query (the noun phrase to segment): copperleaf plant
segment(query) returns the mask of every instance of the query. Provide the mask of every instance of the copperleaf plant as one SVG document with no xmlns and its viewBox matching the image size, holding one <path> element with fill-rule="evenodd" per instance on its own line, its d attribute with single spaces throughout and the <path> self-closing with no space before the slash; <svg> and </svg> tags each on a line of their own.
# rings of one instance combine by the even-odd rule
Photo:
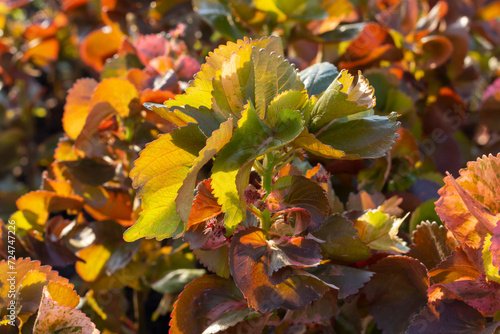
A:
<svg viewBox="0 0 500 334">
<path fill-rule="evenodd" d="M 346 71 L 339 72 L 331 64 L 320 64 L 299 74 L 284 57 L 280 37 L 268 37 L 258 40 L 245 39 L 228 43 L 211 52 L 185 93 L 161 104 L 147 104 L 150 108 L 178 127 L 170 133 L 162 135 L 141 152 L 130 175 L 142 201 L 142 211 L 135 224 L 124 233 L 125 240 L 131 242 L 140 238 L 185 238 L 201 263 L 224 279 L 208 276 L 196 279 L 186 287 L 175 306 L 171 332 L 212 333 L 254 320 L 269 324 L 276 322 L 276 309 L 299 310 L 313 306 L 311 302 L 336 305 L 336 300 L 356 293 L 370 278 L 372 273 L 344 265 L 367 259 L 373 251 L 397 254 L 406 251 L 404 243 L 395 236 L 400 223 L 393 217 L 377 210 L 356 222 L 367 233 L 359 235 L 352 221 L 333 214 L 335 197 L 328 174 L 320 165 L 304 173 L 291 162 L 295 159 L 305 160 L 308 154 L 330 159 L 354 159 L 377 158 L 383 156 L 395 141 L 399 125 L 394 112 L 388 116 L 376 116 L 372 109 L 375 104 L 374 90 L 360 73 L 356 79 Z M 204 303 L 210 294 L 212 306 L 202 310 L 195 324 L 177 315 L 190 305 Z M 389 238 L 374 243 L 370 238 L 379 231 L 389 231 Z M 336 246 L 346 251 L 344 257 Z M 209 169 L 210 177 L 202 181 Z M 220 318 L 228 319 L 222 326 Z M 227 279 L 231 275 L 234 283 Z"/>
</svg>

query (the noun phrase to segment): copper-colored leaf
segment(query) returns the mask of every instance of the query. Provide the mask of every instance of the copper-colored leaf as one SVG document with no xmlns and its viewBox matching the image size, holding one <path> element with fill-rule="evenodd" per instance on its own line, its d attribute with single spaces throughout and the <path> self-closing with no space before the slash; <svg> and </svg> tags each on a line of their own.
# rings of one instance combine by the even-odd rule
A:
<svg viewBox="0 0 500 334">
<path fill-rule="evenodd" d="M 327 285 L 314 276 L 288 266 L 279 271 L 271 277 L 267 276 L 274 271 L 271 269 L 273 253 L 271 246 L 266 239 L 263 231 L 255 227 L 251 227 L 234 235 L 229 249 L 230 265 L 230 270 L 236 284 L 243 293 L 250 306 L 261 311 L 267 311 L 282 308 L 294 310 L 305 307 L 308 303 L 321 297 L 328 289 Z M 309 254 L 302 255 L 312 258 L 316 256 L 313 252 Z"/>
<path fill-rule="evenodd" d="M 446 185 L 439 190 L 440 198 L 436 203 L 436 211 L 446 226 L 454 235 L 457 240 L 469 255 L 482 249 L 482 244 L 486 235 L 492 231 L 500 217 L 500 205 L 497 198 L 500 188 L 500 179 L 497 175 L 497 171 L 500 167 L 500 157 L 490 155 L 478 159 L 467 164 L 467 169 L 460 170 L 460 177 L 455 181 L 450 175 L 444 179 Z"/>
<path fill-rule="evenodd" d="M 428 334 L 449 333 L 483 333 L 481 330 L 485 328 L 486 320 L 481 313 L 459 300 L 439 300 L 428 305 L 417 315 L 413 317 L 411 324 L 406 332 L 408 334 L 419 334 L 424 333 Z"/>
<path fill-rule="evenodd" d="M 418 313 L 427 303 L 427 296 L 426 292 L 429 285 L 429 280 L 425 266 L 415 259 L 403 256 L 390 256 L 379 261 L 369 269 L 376 273 L 369 282 L 365 285 L 364 292 L 369 303 L 370 307 L 369 312 L 374 318 L 374 320 L 383 333 L 401 333 L 408 327 L 412 315 Z"/>
<path fill-rule="evenodd" d="M 207 275 L 196 279 L 187 285 L 177 301 L 174 305 L 174 310 L 171 315 L 170 330 L 170 334 L 193 333 L 199 333 L 210 334 L 225 330 L 243 320 L 248 316 L 253 313 L 248 307 L 239 290 L 232 281 L 212 275 Z"/>
<path fill-rule="evenodd" d="M 455 240 L 452 236 L 448 236 L 448 231 L 444 226 L 440 226 L 435 222 L 428 222 L 422 222 L 413 233 L 411 246 L 408 255 L 421 261 L 429 270 L 435 267 L 448 256 L 451 255 L 452 251 L 458 246 Z"/>
</svg>

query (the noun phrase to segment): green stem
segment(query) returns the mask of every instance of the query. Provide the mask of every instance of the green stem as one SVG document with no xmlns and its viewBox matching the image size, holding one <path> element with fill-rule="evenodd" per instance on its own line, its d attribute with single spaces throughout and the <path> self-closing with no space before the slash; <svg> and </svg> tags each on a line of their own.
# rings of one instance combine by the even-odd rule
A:
<svg viewBox="0 0 500 334">
<path fill-rule="evenodd" d="M 263 187 L 267 194 L 271 193 L 272 185 L 272 180 L 274 173 L 274 156 L 272 153 L 268 153 L 265 157 L 264 162 L 265 162 L 263 178 Z"/>
<path fill-rule="evenodd" d="M 269 210 L 267 209 L 266 209 L 262 212 L 261 217 L 261 219 L 262 229 L 266 231 L 266 232 L 269 231 L 271 224 L 271 214 Z"/>
<path fill-rule="evenodd" d="M 277 173 L 279 171 L 294 160 L 296 157 L 296 151 L 292 151 L 291 153 L 292 153 L 284 162 L 280 164 L 280 166 L 276 168 L 275 173 Z"/>
</svg>

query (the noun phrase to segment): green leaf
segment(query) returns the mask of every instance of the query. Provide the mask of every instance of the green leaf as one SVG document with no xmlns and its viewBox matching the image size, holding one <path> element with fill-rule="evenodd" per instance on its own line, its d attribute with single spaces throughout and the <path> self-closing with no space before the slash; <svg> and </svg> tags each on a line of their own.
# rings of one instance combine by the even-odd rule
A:
<svg viewBox="0 0 500 334">
<path fill-rule="evenodd" d="M 175 200 L 177 208 L 177 212 L 183 221 L 187 223 L 188 221 L 191 209 L 193 203 L 194 189 L 198 173 L 205 164 L 209 161 L 228 143 L 231 138 L 233 130 L 233 123 L 231 118 L 225 122 L 221 124 L 219 129 L 213 132 L 212 136 L 206 140 L 206 145 L 199 153 L 198 157 L 193 161 L 192 166 L 178 191 L 178 194 Z"/>
<path fill-rule="evenodd" d="M 380 211 L 368 211 L 356 220 L 354 226 L 358 231 L 360 237 L 370 248 L 385 251 L 390 251 L 404 253 L 409 250 L 404 241 L 397 236 L 399 228 L 404 219 L 393 217 Z"/>
<path fill-rule="evenodd" d="M 332 215 L 325 221 L 319 230 L 313 233 L 314 236 L 326 242 L 324 243 L 319 243 L 325 258 L 349 263 L 363 261 L 367 259 L 371 256 L 371 252 L 369 248 L 359 237 L 356 230 L 351 222 L 345 218 L 339 215 Z"/>
<path fill-rule="evenodd" d="M 268 125 L 274 128 L 279 121 L 279 116 L 282 110 L 287 109 L 291 109 L 302 112 L 302 114 L 309 109 L 309 98 L 305 90 L 300 91 L 294 90 L 289 90 L 283 92 L 278 95 L 271 101 L 267 111 L 265 119 Z"/>
<path fill-rule="evenodd" d="M 244 46 L 249 45 L 259 48 L 264 48 L 269 52 L 274 52 L 279 55 L 283 55 L 283 49 L 280 37 L 271 36 L 257 40 L 253 40 L 246 38 L 239 40 L 235 43 L 231 42 L 221 46 L 210 53 L 206 59 L 206 63 L 201 66 L 201 70 L 197 73 L 195 78 L 186 90 L 184 94 L 178 94 L 175 98 L 164 103 L 168 109 L 172 112 L 176 110 L 186 114 L 186 116 L 192 119 L 196 119 L 200 124 L 200 128 L 207 134 L 207 132 L 203 123 L 207 122 L 214 131 L 218 126 L 214 127 L 212 118 L 216 118 L 218 124 L 228 119 L 224 113 L 219 114 L 215 113 L 210 118 L 206 111 L 209 110 L 213 114 L 212 105 L 212 92 L 214 88 L 212 83 L 217 71 L 221 69 L 224 62 L 228 61 L 234 53 Z M 199 109 L 200 115 L 196 115 L 196 109 Z M 161 111 L 167 114 L 169 114 L 165 111 Z"/>
<path fill-rule="evenodd" d="M 493 265 L 493 255 L 491 251 L 490 253 L 490 248 L 492 244 L 491 237 L 493 236 L 489 235 L 485 238 L 482 254 L 484 269 L 487 279 L 499 283 L 500 283 L 500 269 L 496 266 Z"/>
<path fill-rule="evenodd" d="M 333 80 L 337 77 L 339 73 L 337 67 L 332 64 L 327 62 L 315 64 L 305 69 L 299 73 L 300 78 L 304 85 L 307 90 L 308 95 L 318 95 L 322 93 L 329 87 Z"/>
<path fill-rule="evenodd" d="M 214 193 L 225 214 L 225 223 L 227 228 L 232 229 L 245 218 L 246 204 L 242 195 L 248 184 L 248 178 L 254 160 L 259 156 L 276 149 L 290 142 L 300 131 L 298 127 L 279 127 L 280 132 L 274 132 L 259 118 L 253 105 L 250 102 L 242 114 L 242 118 L 238 122 L 238 128 L 234 130 L 233 136 L 228 144 L 222 148 L 215 160 L 212 170 L 212 186 Z M 285 122 L 287 115 L 284 113 Z M 291 118 L 293 123 L 296 119 Z"/>
<path fill-rule="evenodd" d="M 342 70 L 334 81 L 330 85 L 324 93 L 318 100 L 313 107 L 311 114 L 311 122 L 309 130 L 314 134 L 336 119 L 351 115 L 371 109 L 375 106 L 374 90 L 367 80 L 362 76 L 360 71 L 357 83 L 353 86 L 354 77 L 347 72 L 347 70 Z"/>
<path fill-rule="evenodd" d="M 347 155 L 343 151 L 335 149 L 328 145 L 323 143 L 319 140 L 305 128 L 304 128 L 299 136 L 294 140 L 293 145 L 297 147 L 302 148 L 307 151 L 317 156 L 323 157 L 329 159 L 339 159 Z"/>
<path fill-rule="evenodd" d="M 200 131 L 197 125 L 193 124 L 176 130 L 171 133 L 160 136 L 157 140 L 147 145 L 135 162 L 135 167 L 130 173 L 134 187 L 139 189 L 137 194 L 142 200 L 143 209 L 137 222 L 125 232 L 124 237 L 125 241 L 133 241 L 143 237 L 162 239 L 169 237 L 176 237 L 185 230 L 185 225 L 176 211 L 175 198 L 178 190 L 191 169 L 193 161 L 197 158 L 199 151 L 205 146 L 206 138 Z"/>
<path fill-rule="evenodd" d="M 193 252 L 200 262 L 202 264 L 209 270 L 215 273 L 220 277 L 229 278 L 230 274 L 228 259 L 228 255 L 229 247 L 226 245 L 222 245 L 224 246 L 214 249 L 208 250 L 195 249 Z"/>
<path fill-rule="evenodd" d="M 170 330 L 171 333 L 203 333 L 207 334 L 225 330 L 241 321 L 254 312 L 249 308 L 240 291 L 234 284 L 232 280 L 226 279 L 213 275 L 207 275 L 196 279 L 187 285 L 174 305 L 174 310 L 171 315 Z"/>
<path fill-rule="evenodd" d="M 225 37 L 231 40 L 236 40 L 244 37 L 244 30 L 238 22 L 233 19 L 230 8 L 222 2 L 217 0 L 193 0 L 193 6 L 194 8 L 200 16 Z"/>
<path fill-rule="evenodd" d="M 396 131 L 399 127 L 399 122 L 396 121 L 397 113 L 392 113 L 388 116 L 367 116 L 361 115 L 357 117 L 338 119 L 322 131 L 316 134 L 316 138 L 320 140 L 321 142 L 339 150 L 344 151 L 347 155 L 344 159 L 378 158 L 384 156 L 394 143 L 397 137 Z"/>
<path fill-rule="evenodd" d="M 101 80 L 107 78 L 117 77 L 126 78 L 129 69 L 133 68 L 142 69 L 144 68 L 144 66 L 136 55 L 130 54 L 125 54 L 123 55 L 116 55 L 112 58 L 109 58 L 106 62 L 101 72 Z"/>
<path fill-rule="evenodd" d="M 265 49 L 259 49 L 248 44 L 242 47 L 229 58 L 216 73 L 213 83 L 214 89 L 213 93 L 214 99 L 213 107 L 215 112 L 226 118 L 231 114 L 238 119 L 244 107 L 250 99 L 253 103 L 260 118 L 264 118 L 268 106 L 277 95 L 288 90 L 303 90 L 303 85 L 300 81 L 295 69 L 284 57 Z"/>
<path fill-rule="evenodd" d="M 169 294 L 176 293 L 182 290 L 189 283 L 195 279 L 204 275 L 206 271 L 203 269 L 177 269 L 168 271 L 162 278 L 152 284 L 151 288 L 156 291 L 163 294 Z"/>
<path fill-rule="evenodd" d="M 315 268 L 308 269 L 308 272 L 310 272 L 320 279 L 328 283 L 338 287 L 338 297 L 342 299 L 355 294 L 368 282 L 374 273 L 369 271 L 345 266 L 325 264 Z"/>
</svg>

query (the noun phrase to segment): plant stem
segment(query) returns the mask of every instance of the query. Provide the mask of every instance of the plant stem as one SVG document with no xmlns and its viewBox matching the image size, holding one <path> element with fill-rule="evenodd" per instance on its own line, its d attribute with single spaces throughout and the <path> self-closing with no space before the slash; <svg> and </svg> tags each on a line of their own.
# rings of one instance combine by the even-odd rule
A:
<svg viewBox="0 0 500 334">
<path fill-rule="evenodd" d="M 273 153 L 269 153 L 265 156 L 264 163 L 265 163 L 264 170 L 264 174 L 262 175 L 263 179 L 262 184 L 263 188 L 266 192 L 268 195 L 271 191 L 272 187 L 272 181 L 274 169 L 274 157 Z"/>
<path fill-rule="evenodd" d="M 261 217 L 262 229 L 266 231 L 266 232 L 269 231 L 271 224 L 271 214 L 269 210 L 267 209 L 266 209 L 262 212 Z"/>
</svg>

